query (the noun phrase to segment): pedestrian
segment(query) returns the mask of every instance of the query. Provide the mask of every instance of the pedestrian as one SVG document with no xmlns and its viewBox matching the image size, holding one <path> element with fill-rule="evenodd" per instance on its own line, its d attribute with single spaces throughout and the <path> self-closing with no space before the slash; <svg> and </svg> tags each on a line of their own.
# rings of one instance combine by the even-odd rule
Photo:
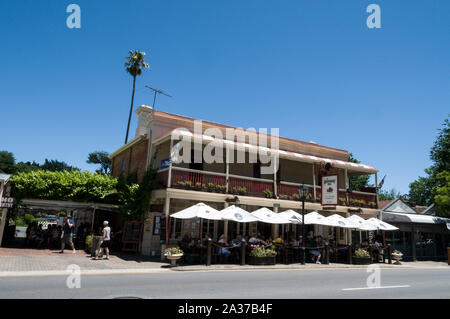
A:
<svg viewBox="0 0 450 319">
<path fill-rule="evenodd" d="M 76 252 L 73 242 L 73 235 L 75 227 L 74 222 L 75 221 L 71 220 L 71 216 L 69 215 L 65 218 L 64 219 L 63 234 L 60 253 L 64 253 L 65 244 L 69 244 L 72 249 L 72 253 L 75 254 Z"/>
<path fill-rule="evenodd" d="M 102 242 L 100 247 L 100 251 L 99 254 L 104 248 L 104 252 L 106 256 L 106 259 L 110 260 L 109 259 L 109 250 L 111 238 L 110 236 L 111 234 L 111 230 L 109 226 L 109 222 L 108 221 L 104 221 L 103 224 L 102 238 Z M 95 258 L 98 259 L 98 256 Z"/>
</svg>

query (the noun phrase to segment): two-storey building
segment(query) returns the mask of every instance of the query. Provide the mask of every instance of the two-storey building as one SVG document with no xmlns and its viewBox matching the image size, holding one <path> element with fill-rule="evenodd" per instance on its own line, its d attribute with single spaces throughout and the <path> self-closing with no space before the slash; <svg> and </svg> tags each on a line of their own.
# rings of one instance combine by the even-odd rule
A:
<svg viewBox="0 0 450 319">
<path fill-rule="evenodd" d="M 241 224 L 229 222 L 186 220 L 172 220 L 168 216 L 200 201 L 220 210 L 232 204 L 238 204 L 249 212 L 265 206 L 276 212 L 292 209 L 301 212 L 299 187 L 306 184 L 309 188 L 305 206 L 307 212 L 316 211 L 326 216 L 337 213 L 343 216 L 358 214 L 379 217 L 378 200 L 376 187 L 357 191 L 349 189 L 349 177 L 374 174 L 377 185 L 377 170 L 371 166 L 349 162 L 349 153 L 344 150 L 277 136 L 263 132 L 246 131 L 242 135 L 233 127 L 206 121 L 200 121 L 187 117 L 154 110 L 144 105 L 137 109 L 138 125 L 134 139 L 111 154 L 113 176 L 136 173 L 140 181 L 149 165 L 158 169 L 158 188 L 152 192 L 151 207 L 145 224 L 142 248 L 142 254 L 160 253 L 161 242 L 176 243 L 176 239 L 185 234 L 211 233 L 215 239 L 223 233 L 229 238 L 238 233 L 251 235 L 255 231 L 276 237 L 280 232 L 290 231 L 294 234 L 300 230 L 296 225 L 282 226 L 258 223 Z M 324 205 L 322 201 L 322 180 L 323 176 L 337 176 L 337 203 Z M 314 226 L 312 230 L 326 237 L 334 235 L 335 230 L 324 226 Z M 351 234 L 338 230 L 338 239 L 342 244 L 351 240 Z M 181 158 L 188 155 L 190 160 L 180 162 Z M 206 158 L 205 153 L 214 159 Z M 230 136 L 229 132 L 238 133 Z"/>
</svg>

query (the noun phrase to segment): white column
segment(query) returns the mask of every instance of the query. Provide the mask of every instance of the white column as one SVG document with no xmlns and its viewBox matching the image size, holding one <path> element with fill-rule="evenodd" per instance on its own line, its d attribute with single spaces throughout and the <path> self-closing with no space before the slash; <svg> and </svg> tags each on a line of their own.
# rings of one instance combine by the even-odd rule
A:
<svg viewBox="0 0 450 319">
<path fill-rule="evenodd" d="M 273 177 L 274 183 L 273 181 L 274 187 L 274 193 L 276 199 L 277 197 L 277 177 L 276 179 L 277 175 L 277 169 L 276 169 L 277 167 L 276 156 L 273 156 L 273 160 L 274 168 Z"/>
<path fill-rule="evenodd" d="M 167 188 L 169 188 L 171 187 L 171 183 L 172 167 L 172 158 L 171 154 L 173 146 L 173 140 L 171 137 L 170 144 L 170 149 L 169 164 L 168 175 Z"/>
<path fill-rule="evenodd" d="M 228 194 L 229 188 L 229 149 L 230 148 L 226 147 L 226 162 L 225 160 L 226 164 L 226 191 Z"/>
<path fill-rule="evenodd" d="M 313 191 L 314 199 L 315 201 L 317 197 L 316 196 L 316 180 L 315 169 L 315 165 L 313 162 L 312 166 L 313 182 Z"/>
</svg>

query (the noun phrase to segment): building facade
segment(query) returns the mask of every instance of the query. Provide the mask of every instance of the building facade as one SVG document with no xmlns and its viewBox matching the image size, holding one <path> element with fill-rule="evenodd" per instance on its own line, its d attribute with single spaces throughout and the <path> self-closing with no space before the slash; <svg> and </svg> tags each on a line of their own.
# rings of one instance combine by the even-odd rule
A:
<svg viewBox="0 0 450 319">
<path fill-rule="evenodd" d="M 382 219 L 387 222 L 399 228 L 399 231 L 386 233 L 386 242 L 390 244 L 393 248 L 401 251 L 404 255 L 404 259 L 409 260 L 441 260 L 447 258 L 447 247 L 450 247 L 450 219 L 435 216 L 433 205 L 419 212 L 409 206 L 400 199 L 397 198 L 382 208 Z"/>
<path fill-rule="evenodd" d="M 229 126 L 182 116 L 159 111 L 153 112 L 152 108 L 144 105 L 137 109 L 138 125 L 134 139 L 111 154 L 113 176 L 136 174 L 139 181 L 150 166 L 157 170 L 158 187 L 152 193 L 150 212 L 145 223 L 142 250 L 142 254 L 160 254 L 161 243 L 176 244 L 178 238 L 187 233 L 194 237 L 200 234 L 210 233 L 215 239 L 222 234 L 230 238 L 238 233 L 251 235 L 254 231 L 273 236 L 288 232 L 295 235 L 299 230 L 296 225 L 276 226 L 253 223 L 240 225 L 226 222 L 204 222 L 193 220 L 173 220 L 168 216 L 200 201 L 220 210 L 237 203 L 250 212 L 265 206 L 277 212 L 289 209 L 301 212 L 299 187 L 305 184 L 308 188 L 305 207 L 307 212 L 316 211 L 326 216 L 337 213 L 345 217 L 354 214 L 370 217 L 380 217 L 376 187 L 357 191 L 349 190 L 349 179 L 353 176 L 374 175 L 377 185 L 377 170 L 371 166 L 348 162 L 350 155 L 347 151 L 316 144 L 295 140 L 261 132 L 245 131 Z M 322 190 L 322 181 L 331 176 L 337 183 L 335 190 L 336 203 L 325 202 L 328 186 Z M 333 235 L 334 229 L 323 226 L 314 226 L 312 230 L 326 238 Z M 348 243 L 351 239 L 351 233 L 338 229 L 337 237 L 340 243 Z M 205 154 L 213 158 L 212 162 Z"/>
</svg>

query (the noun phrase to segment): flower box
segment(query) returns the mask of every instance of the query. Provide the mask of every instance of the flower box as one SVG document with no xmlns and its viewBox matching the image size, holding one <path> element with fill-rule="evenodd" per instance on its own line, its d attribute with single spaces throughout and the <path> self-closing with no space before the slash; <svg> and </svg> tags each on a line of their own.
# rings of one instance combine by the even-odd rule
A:
<svg viewBox="0 0 450 319">
<path fill-rule="evenodd" d="M 253 265 L 275 265 L 275 256 L 263 257 L 248 256 L 248 264 Z"/>
<path fill-rule="evenodd" d="M 352 263 L 356 265 L 367 265 L 371 264 L 371 260 L 370 257 L 361 257 L 353 256 L 352 259 Z"/>
</svg>

